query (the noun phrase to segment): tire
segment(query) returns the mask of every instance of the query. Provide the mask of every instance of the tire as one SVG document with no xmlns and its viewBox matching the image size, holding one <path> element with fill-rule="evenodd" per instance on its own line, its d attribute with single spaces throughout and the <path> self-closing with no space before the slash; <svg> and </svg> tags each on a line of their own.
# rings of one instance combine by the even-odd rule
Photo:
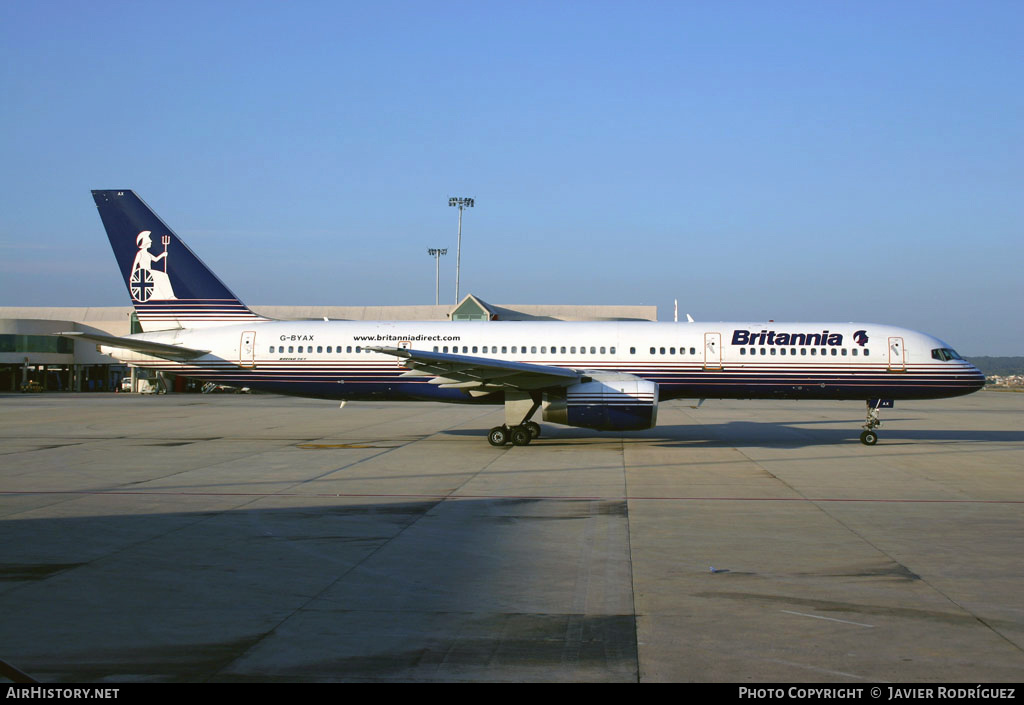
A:
<svg viewBox="0 0 1024 705">
<path fill-rule="evenodd" d="M 524 425 L 529 431 L 533 440 L 541 436 L 541 428 L 539 424 L 532 421 L 530 421 L 524 424 Z"/>
<path fill-rule="evenodd" d="M 508 429 L 502 426 L 499 426 L 491 429 L 488 434 L 488 442 L 493 446 L 500 447 L 509 443 L 510 439 L 510 435 Z"/>
<path fill-rule="evenodd" d="M 523 426 L 512 428 L 511 433 L 511 440 L 513 445 L 518 446 L 525 446 L 529 444 L 532 439 L 532 435 L 529 429 Z"/>
<path fill-rule="evenodd" d="M 873 431 L 866 430 L 860 435 L 860 439 L 863 444 L 868 446 L 872 446 L 876 444 L 878 440 L 878 435 Z"/>
</svg>

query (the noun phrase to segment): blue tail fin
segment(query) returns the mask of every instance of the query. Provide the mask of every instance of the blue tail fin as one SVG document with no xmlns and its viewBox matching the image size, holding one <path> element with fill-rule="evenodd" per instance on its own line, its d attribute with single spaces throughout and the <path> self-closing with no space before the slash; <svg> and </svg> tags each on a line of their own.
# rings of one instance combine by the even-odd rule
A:
<svg viewBox="0 0 1024 705">
<path fill-rule="evenodd" d="M 248 309 L 135 193 L 129 190 L 94 190 L 92 193 L 142 327 L 144 331 L 206 326 L 265 319 Z"/>
</svg>

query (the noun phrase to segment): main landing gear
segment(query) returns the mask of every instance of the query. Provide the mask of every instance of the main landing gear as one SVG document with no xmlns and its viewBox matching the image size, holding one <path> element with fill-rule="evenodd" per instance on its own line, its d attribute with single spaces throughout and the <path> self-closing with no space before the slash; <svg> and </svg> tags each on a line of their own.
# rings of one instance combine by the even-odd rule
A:
<svg viewBox="0 0 1024 705">
<path fill-rule="evenodd" d="M 526 423 L 516 426 L 511 427 L 504 425 L 493 428 L 488 432 L 488 442 L 493 446 L 502 446 L 510 443 L 516 446 L 523 446 L 527 445 L 534 439 L 541 435 L 541 429 L 540 425 L 532 421 L 527 421 Z"/>
<path fill-rule="evenodd" d="M 861 433 L 860 438 L 861 442 L 865 445 L 872 446 L 876 444 L 878 440 L 878 434 L 873 430 L 882 424 L 879 417 L 879 411 L 883 404 L 883 400 L 876 400 L 874 405 L 870 399 L 867 403 L 867 414 L 866 423 L 862 426 L 865 430 Z"/>
<path fill-rule="evenodd" d="M 541 396 L 538 392 L 529 393 L 516 390 L 510 390 L 505 392 L 505 424 L 491 429 L 488 434 L 488 442 L 493 446 L 503 446 L 509 443 L 516 446 L 525 446 L 541 435 L 541 428 L 539 424 L 530 420 L 541 405 Z"/>
</svg>

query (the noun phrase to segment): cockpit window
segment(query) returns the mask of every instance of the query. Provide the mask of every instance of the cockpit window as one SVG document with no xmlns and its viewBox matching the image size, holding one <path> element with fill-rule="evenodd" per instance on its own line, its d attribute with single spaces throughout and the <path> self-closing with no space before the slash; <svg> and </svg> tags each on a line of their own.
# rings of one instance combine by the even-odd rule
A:
<svg viewBox="0 0 1024 705">
<path fill-rule="evenodd" d="M 940 361 L 959 360 L 963 359 L 955 350 L 945 348 L 941 349 L 932 349 L 931 354 L 932 358 Z"/>
</svg>

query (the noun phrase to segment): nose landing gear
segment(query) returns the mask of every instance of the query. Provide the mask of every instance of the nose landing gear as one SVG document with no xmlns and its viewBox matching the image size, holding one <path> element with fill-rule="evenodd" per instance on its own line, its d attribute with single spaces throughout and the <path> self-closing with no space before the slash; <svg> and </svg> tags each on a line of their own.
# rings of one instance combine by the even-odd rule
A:
<svg viewBox="0 0 1024 705">
<path fill-rule="evenodd" d="M 880 408 L 892 408 L 893 404 L 891 400 L 876 399 L 867 401 L 867 416 L 865 424 L 862 426 L 865 430 L 860 434 L 860 440 L 864 445 L 871 446 L 875 445 L 878 440 L 878 434 L 873 430 L 881 425 L 879 414 Z"/>
</svg>

